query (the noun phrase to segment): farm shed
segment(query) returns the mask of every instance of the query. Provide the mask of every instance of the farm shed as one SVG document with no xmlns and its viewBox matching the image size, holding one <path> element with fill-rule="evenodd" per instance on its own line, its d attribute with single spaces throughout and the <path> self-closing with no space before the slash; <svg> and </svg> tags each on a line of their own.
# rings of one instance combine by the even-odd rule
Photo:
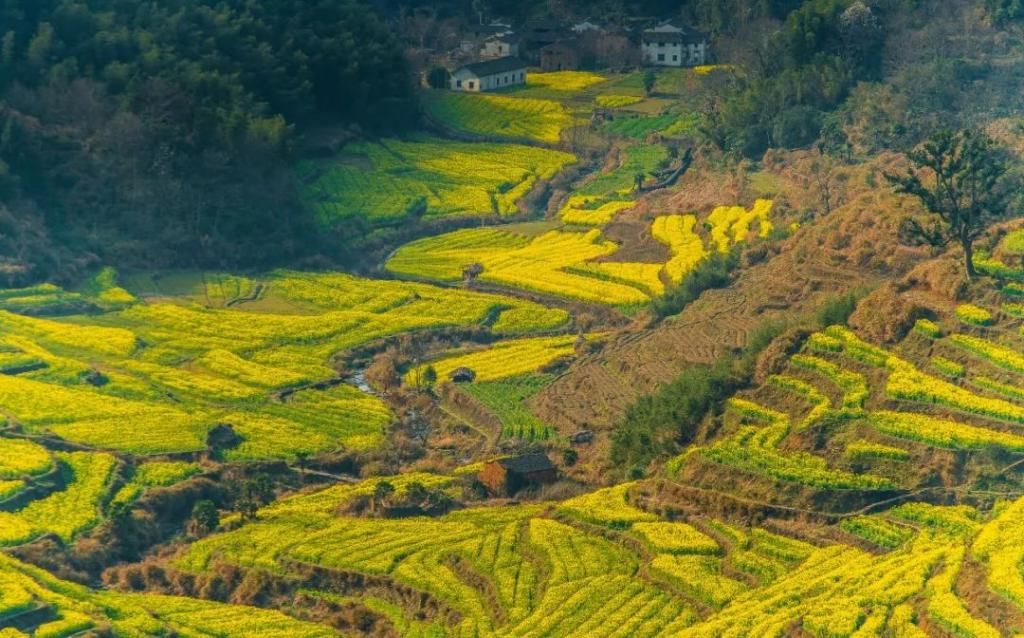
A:
<svg viewBox="0 0 1024 638">
<path fill-rule="evenodd" d="M 479 476 L 480 480 L 492 494 L 510 496 L 525 487 L 538 485 L 554 481 L 557 477 L 557 468 L 544 453 L 536 453 L 499 459 L 486 463 Z"/>
<path fill-rule="evenodd" d="M 577 70 L 580 65 L 580 56 L 575 43 L 560 41 L 543 47 L 540 51 L 540 61 L 541 69 L 546 72 L 550 72 L 566 70 Z"/>
<path fill-rule="evenodd" d="M 501 58 L 467 65 L 458 69 L 452 73 L 450 88 L 455 91 L 477 92 L 493 90 L 526 83 L 526 63 L 515 57 L 508 56 Z"/>
</svg>

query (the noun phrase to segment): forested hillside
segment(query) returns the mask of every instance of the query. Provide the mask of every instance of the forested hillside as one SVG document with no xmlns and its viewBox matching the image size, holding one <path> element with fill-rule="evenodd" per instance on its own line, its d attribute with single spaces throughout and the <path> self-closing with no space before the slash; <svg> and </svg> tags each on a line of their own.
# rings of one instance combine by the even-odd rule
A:
<svg viewBox="0 0 1024 638">
<path fill-rule="evenodd" d="M 315 252 L 316 245 L 290 169 L 298 136 L 315 124 L 392 129 L 416 122 L 411 80 L 399 45 L 379 14 L 354 0 L 289 3 L 183 1 L 161 2 L 6 0 L 0 6 L 0 248 L 4 255 L 3 269 L 12 282 L 56 274 L 70 277 L 97 258 L 126 265 L 254 265 Z"/>
</svg>

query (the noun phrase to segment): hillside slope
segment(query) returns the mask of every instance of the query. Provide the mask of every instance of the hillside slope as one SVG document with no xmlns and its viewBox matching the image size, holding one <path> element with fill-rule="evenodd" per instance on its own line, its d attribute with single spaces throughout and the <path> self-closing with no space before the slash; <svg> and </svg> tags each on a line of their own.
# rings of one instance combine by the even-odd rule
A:
<svg viewBox="0 0 1024 638">
<path fill-rule="evenodd" d="M 846 202 L 800 229 L 762 262 L 742 269 L 734 284 L 725 289 L 708 291 L 681 313 L 652 329 L 629 333 L 613 339 L 599 354 L 580 360 L 533 401 L 538 413 L 567 432 L 589 428 L 607 429 L 640 396 L 673 379 L 687 365 L 712 362 L 716 357 L 743 346 L 750 331 L 767 321 L 786 321 L 816 311 L 827 299 L 856 291 L 873 289 L 885 281 L 905 274 L 925 253 L 898 245 L 897 228 L 910 202 L 894 196 L 886 189 L 868 185 L 869 177 L 892 166 L 895 157 L 883 157 L 869 163 L 849 169 L 835 201 Z M 649 208 L 662 207 L 706 209 L 713 201 L 723 201 L 725 185 L 708 193 L 705 176 L 694 172 L 679 186 L 679 192 L 649 203 Z M 792 166 L 779 167 L 779 177 L 786 185 L 780 204 L 797 208 L 808 200 L 810 187 L 800 188 L 801 174 L 812 160 L 796 155 Z"/>
</svg>

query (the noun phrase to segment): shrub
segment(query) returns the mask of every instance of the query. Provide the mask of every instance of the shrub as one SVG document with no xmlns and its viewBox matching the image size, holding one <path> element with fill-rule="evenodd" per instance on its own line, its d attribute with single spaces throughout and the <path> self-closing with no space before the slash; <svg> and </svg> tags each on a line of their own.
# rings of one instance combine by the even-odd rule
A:
<svg viewBox="0 0 1024 638">
<path fill-rule="evenodd" d="M 843 295 L 835 296 L 828 299 L 818 310 L 816 314 L 817 321 L 820 328 L 824 328 L 833 325 L 845 325 L 856 308 L 859 297 L 856 293 L 849 293 Z"/>
<path fill-rule="evenodd" d="M 653 308 L 657 316 L 662 318 L 677 314 L 694 301 L 706 290 L 726 287 L 732 280 L 732 272 L 739 263 L 739 254 L 736 250 L 725 253 L 713 252 L 708 258 L 702 261 L 686 274 L 681 283 L 668 288 L 662 298 L 654 300 Z"/>
</svg>

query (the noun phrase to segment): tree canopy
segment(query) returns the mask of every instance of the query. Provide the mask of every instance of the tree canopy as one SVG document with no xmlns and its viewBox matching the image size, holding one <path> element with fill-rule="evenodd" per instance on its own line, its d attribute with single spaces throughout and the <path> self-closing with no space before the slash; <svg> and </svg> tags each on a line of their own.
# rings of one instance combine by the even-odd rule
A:
<svg viewBox="0 0 1024 638">
<path fill-rule="evenodd" d="M 75 274 L 68 256 L 94 256 L 122 264 L 223 266 L 293 256 L 306 242 L 307 221 L 289 165 L 298 134 L 318 124 L 392 130 L 415 122 L 414 87 L 398 41 L 376 12 L 354 0 L 306 0 L 290 3 L 213 0 L 132 1 L 116 0 L 0 0 L 0 248 L 13 257 L 4 267 L 26 271 L 26 277 L 43 276 L 59 261 L 65 274 Z"/>
</svg>

